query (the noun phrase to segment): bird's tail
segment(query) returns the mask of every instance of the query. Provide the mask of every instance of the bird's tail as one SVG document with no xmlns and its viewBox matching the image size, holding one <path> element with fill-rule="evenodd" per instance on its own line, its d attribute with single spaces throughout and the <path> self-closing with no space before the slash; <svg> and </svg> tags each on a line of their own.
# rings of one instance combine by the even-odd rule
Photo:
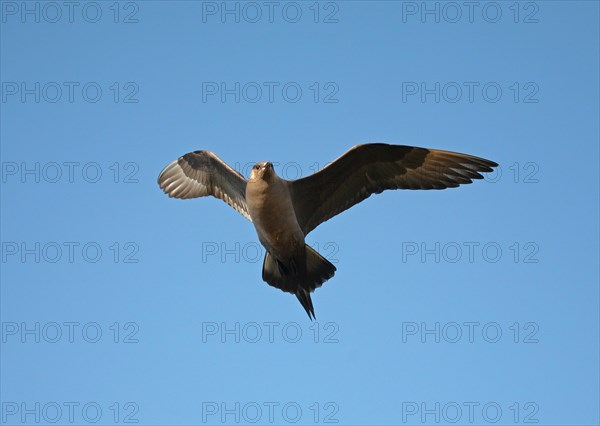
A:
<svg viewBox="0 0 600 426">
<path fill-rule="evenodd" d="M 313 291 L 334 275 L 336 270 L 335 266 L 309 246 L 305 244 L 306 256 L 306 269 L 301 274 L 297 275 L 298 268 L 294 264 L 286 265 L 276 259 L 267 251 L 264 259 L 262 276 L 264 281 L 284 291 L 295 294 L 311 320 L 315 318 L 314 309 L 310 295 Z"/>
<path fill-rule="evenodd" d="M 320 287 L 327 280 L 334 276 L 336 269 L 334 265 L 309 246 L 305 244 L 306 256 L 306 272 L 307 280 L 310 284 L 308 287 L 311 293 L 316 288 Z"/>
</svg>

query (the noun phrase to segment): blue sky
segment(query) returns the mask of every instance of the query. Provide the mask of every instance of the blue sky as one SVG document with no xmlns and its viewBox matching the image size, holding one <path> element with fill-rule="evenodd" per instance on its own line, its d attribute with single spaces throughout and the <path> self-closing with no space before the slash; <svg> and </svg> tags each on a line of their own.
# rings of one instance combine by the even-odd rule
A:
<svg viewBox="0 0 600 426">
<path fill-rule="evenodd" d="M 175 1 L 46 3 L 1 1 L 1 128 L 1 424 L 112 424 L 136 421 L 140 424 L 522 424 L 599 424 L 598 164 L 599 108 L 598 2 L 404 2 L 383 1 L 238 3 Z M 208 148 L 235 167 L 269 159 L 286 178 L 313 173 L 357 143 L 385 142 L 458 151 L 494 160 L 501 165 L 499 171 L 472 185 L 448 191 L 391 191 L 371 198 L 315 229 L 306 240 L 337 265 L 337 275 L 312 295 L 318 321 L 311 323 L 295 298 L 261 282 L 262 251 L 251 223 L 217 199 L 173 200 L 162 194 L 155 181 L 165 164 L 190 151 Z"/>
</svg>

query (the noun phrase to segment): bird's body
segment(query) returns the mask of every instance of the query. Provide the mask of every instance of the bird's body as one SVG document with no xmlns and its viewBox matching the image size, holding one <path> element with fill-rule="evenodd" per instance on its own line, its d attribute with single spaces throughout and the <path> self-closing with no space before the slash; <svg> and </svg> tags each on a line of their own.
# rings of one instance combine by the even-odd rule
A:
<svg viewBox="0 0 600 426">
<path fill-rule="evenodd" d="M 288 187 L 285 181 L 277 176 L 274 171 L 271 163 L 260 163 L 253 169 L 246 188 L 246 200 L 250 215 L 260 241 L 271 254 L 275 255 L 277 259 L 287 262 L 304 251 L 304 235 L 298 224 Z"/>
<path fill-rule="evenodd" d="M 289 182 L 276 175 L 271 162 L 262 162 L 255 165 L 247 182 L 245 196 L 249 214 L 255 227 L 260 242 L 265 248 L 267 253 L 263 265 L 263 280 L 276 287 L 287 292 L 295 293 L 310 317 L 314 317 L 314 310 L 310 296 L 310 292 L 324 281 L 321 277 L 331 278 L 335 271 L 335 267 L 307 246 L 305 242 L 305 235 L 298 222 L 293 201 L 291 196 Z M 307 263 L 307 257 L 314 261 Z"/>
<path fill-rule="evenodd" d="M 305 238 L 316 226 L 376 193 L 389 189 L 444 189 L 470 183 L 483 177 L 479 172 L 490 172 L 497 164 L 491 161 L 465 154 L 400 145 L 367 144 L 354 147 L 319 172 L 301 179 L 290 181 L 278 177 L 269 161 L 255 164 L 248 181 L 210 151 L 197 151 L 184 155 L 167 166 L 160 174 L 157 184 L 171 197 L 187 199 L 211 195 L 224 201 L 251 221 L 255 227 L 259 240 L 266 250 L 263 266 L 262 277 L 267 283 L 286 292 L 295 294 L 311 319 L 315 316 L 310 294 L 334 275 L 337 268 L 305 243 Z"/>
</svg>

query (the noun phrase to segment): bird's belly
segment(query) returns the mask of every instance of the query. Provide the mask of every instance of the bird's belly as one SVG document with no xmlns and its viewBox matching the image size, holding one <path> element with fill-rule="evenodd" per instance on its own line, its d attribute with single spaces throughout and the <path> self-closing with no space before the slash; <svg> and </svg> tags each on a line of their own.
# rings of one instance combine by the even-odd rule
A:
<svg viewBox="0 0 600 426">
<path fill-rule="evenodd" d="M 295 214 L 293 217 L 294 221 L 281 220 L 281 216 L 268 216 L 254 223 L 260 240 L 271 252 L 280 258 L 287 257 L 288 253 L 297 251 L 298 247 L 304 247 L 304 236 L 295 220 Z"/>
<path fill-rule="evenodd" d="M 304 248 L 304 235 L 297 222 L 294 210 L 291 205 L 271 205 L 267 200 L 261 209 L 253 212 L 253 221 L 259 238 L 264 247 L 279 259 L 283 259 L 294 256 L 299 250 Z"/>
</svg>

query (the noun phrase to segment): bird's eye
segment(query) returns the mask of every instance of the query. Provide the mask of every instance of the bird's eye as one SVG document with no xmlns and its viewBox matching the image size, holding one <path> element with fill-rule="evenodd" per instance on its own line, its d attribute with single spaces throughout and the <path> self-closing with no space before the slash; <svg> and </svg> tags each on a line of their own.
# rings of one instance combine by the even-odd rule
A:
<svg viewBox="0 0 600 426">
<path fill-rule="evenodd" d="M 259 168 L 259 166 L 258 165 L 254 165 L 253 168 L 254 170 L 258 170 Z"/>
</svg>

